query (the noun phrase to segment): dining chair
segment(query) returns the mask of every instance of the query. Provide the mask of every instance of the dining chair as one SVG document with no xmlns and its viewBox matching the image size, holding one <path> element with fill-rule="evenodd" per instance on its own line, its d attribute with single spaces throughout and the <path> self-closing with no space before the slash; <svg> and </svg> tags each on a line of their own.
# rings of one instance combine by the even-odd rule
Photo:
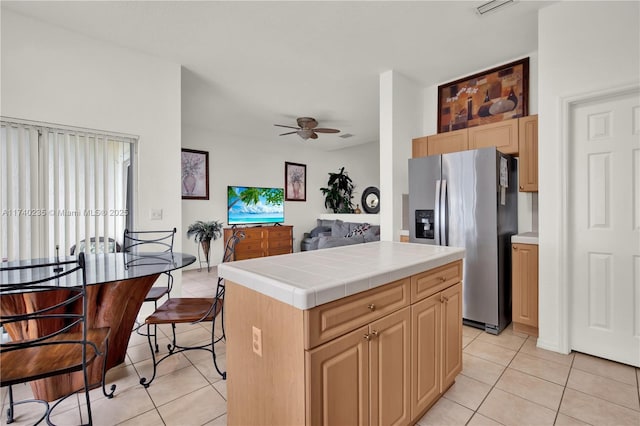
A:
<svg viewBox="0 0 640 426">
<path fill-rule="evenodd" d="M 16 419 L 15 406 L 23 403 L 34 402 L 44 404 L 45 412 L 35 425 L 46 419 L 49 425 L 52 411 L 69 396 L 83 392 L 86 400 L 87 424 L 92 425 L 90 389 L 101 385 L 105 396 L 112 399 L 116 385 L 112 385 L 109 394 L 104 387 L 110 327 L 90 328 L 87 324 L 88 309 L 84 253 L 79 253 L 77 259 L 51 262 L 34 262 L 27 266 L 0 266 L 0 295 L 3 299 L 0 314 L 0 324 L 13 338 L 0 343 L 0 386 L 8 388 L 9 405 L 7 411 L 7 423 L 12 423 Z M 12 386 L 18 384 L 75 372 L 82 372 L 82 380 L 78 381 L 78 389 L 62 397 L 52 404 L 46 401 L 33 399 L 14 401 Z M 87 369 L 92 363 L 102 361 L 101 383 L 89 383 Z M 26 294 L 33 292 L 48 292 L 49 297 L 37 299 L 43 301 L 39 304 L 29 303 Z"/>
<path fill-rule="evenodd" d="M 106 245 L 105 242 L 105 237 L 98 237 L 98 241 L 96 243 L 96 237 L 90 237 L 88 245 L 85 239 L 80 240 L 76 250 L 76 246 L 75 244 L 70 247 L 70 255 L 73 256 L 77 250 L 79 252 L 98 253 L 106 253 L 121 252 L 122 248 L 120 244 L 112 238 L 106 238 Z"/>
<path fill-rule="evenodd" d="M 226 380 L 226 372 L 222 372 L 217 363 L 215 349 L 215 344 L 226 338 L 224 330 L 224 316 L 223 311 L 225 290 L 224 279 L 218 276 L 214 298 L 170 298 L 145 320 L 147 327 L 167 324 L 171 324 L 172 336 L 172 341 L 167 347 L 169 352 L 157 360 L 149 335 L 148 340 L 152 355 L 153 363 L 153 372 L 151 378 L 141 377 L 140 384 L 147 388 L 156 377 L 157 367 L 162 361 L 175 354 L 190 350 L 205 350 L 211 352 L 215 369 L 222 378 Z M 189 346 L 178 345 L 176 338 L 176 324 L 198 324 L 211 321 L 211 341 L 201 345 Z M 222 262 L 227 262 L 233 260 L 235 246 L 245 235 L 241 229 L 236 229 L 226 243 Z M 215 333 L 215 321 L 218 316 L 221 320 L 221 332 L 220 337 L 216 338 Z"/>
<path fill-rule="evenodd" d="M 148 252 L 173 252 L 174 239 L 176 232 L 175 226 L 172 230 L 164 231 L 130 231 L 125 228 L 123 241 L 124 247 L 124 252 L 129 253 L 141 251 Z M 166 295 L 168 299 L 173 286 L 173 277 L 170 271 L 165 273 L 167 280 L 166 286 L 153 286 L 149 291 L 145 297 L 144 302 L 154 302 L 154 309 L 158 309 L 158 301 Z M 155 348 L 156 354 L 159 350 L 157 339 L 157 327 L 154 325 L 153 337 L 154 336 Z M 138 334 L 143 335 L 140 331 L 142 323 L 134 329 Z"/>
</svg>

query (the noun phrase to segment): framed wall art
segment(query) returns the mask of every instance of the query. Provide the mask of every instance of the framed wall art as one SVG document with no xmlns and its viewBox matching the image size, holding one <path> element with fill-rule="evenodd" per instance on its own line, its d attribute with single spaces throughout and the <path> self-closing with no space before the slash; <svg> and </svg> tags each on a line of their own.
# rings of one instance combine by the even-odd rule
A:
<svg viewBox="0 0 640 426">
<path fill-rule="evenodd" d="M 181 153 L 181 174 L 182 184 L 181 182 L 182 199 L 209 200 L 209 157 L 208 152 L 182 148 Z"/>
<path fill-rule="evenodd" d="M 524 116 L 528 115 L 529 57 L 491 69 L 438 86 L 438 133 L 442 133 Z"/>
<path fill-rule="evenodd" d="M 306 201 L 306 165 L 297 163 L 285 162 L 285 201 Z"/>
</svg>

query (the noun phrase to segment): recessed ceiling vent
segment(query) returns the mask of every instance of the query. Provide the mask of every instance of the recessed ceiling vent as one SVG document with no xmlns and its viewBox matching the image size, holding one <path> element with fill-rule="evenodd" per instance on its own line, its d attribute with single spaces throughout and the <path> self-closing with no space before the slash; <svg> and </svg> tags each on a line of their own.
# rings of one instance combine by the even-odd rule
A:
<svg viewBox="0 0 640 426">
<path fill-rule="evenodd" d="M 344 139 L 349 138 L 355 136 L 349 133 L 345 133 L 341 135 L 339 135 L 339 137 Z"/>
<path fill-rule="evenodd" d="M 477 9 L 478 14 L 482 15 L 489 12 L 495 11 L 506 6 L 514 3 L 514 0 L 493 0 L 480 5 Z"/>
</svg>

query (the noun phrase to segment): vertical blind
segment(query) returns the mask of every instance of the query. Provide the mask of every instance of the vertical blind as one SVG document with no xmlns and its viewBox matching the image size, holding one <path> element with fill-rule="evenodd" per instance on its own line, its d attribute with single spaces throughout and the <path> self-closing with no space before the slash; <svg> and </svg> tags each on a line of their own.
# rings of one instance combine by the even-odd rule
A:
<svg viewBox="0 0 640 426">
<path fill-rule="evenodd" d="M 1 120 L 0 171 L 0 235 L 0 258 L 4 261 L 33 258 L 69 255 L 72 246 L 81 247 L 81 241 L 87 240 L 87 252 L 91 246 L 88 242 L 92 237 L 97 242 L 111 238 L 120 243 L 130 214 L 127 204 L 127 192 L 131 188 L 127 178 L 136 138 L 87 130 L 64 128 Z"/>
</svg>

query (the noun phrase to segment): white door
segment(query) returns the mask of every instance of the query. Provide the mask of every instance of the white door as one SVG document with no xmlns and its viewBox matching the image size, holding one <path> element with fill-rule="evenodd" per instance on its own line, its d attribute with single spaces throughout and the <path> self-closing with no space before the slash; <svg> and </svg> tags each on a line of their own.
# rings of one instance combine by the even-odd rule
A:
<svg viewBox="0 0 640 426">
<path fill-rule="evenodd" d="M 628 92 L 574 105 L 571 112 L 569 162 L 571 166 L 569 185 L 569 223 L 570 319 L 570 343 L 572 349 L 623 363 L 640 366 L 640 90 L 636 89 Z"/>
</svg>

